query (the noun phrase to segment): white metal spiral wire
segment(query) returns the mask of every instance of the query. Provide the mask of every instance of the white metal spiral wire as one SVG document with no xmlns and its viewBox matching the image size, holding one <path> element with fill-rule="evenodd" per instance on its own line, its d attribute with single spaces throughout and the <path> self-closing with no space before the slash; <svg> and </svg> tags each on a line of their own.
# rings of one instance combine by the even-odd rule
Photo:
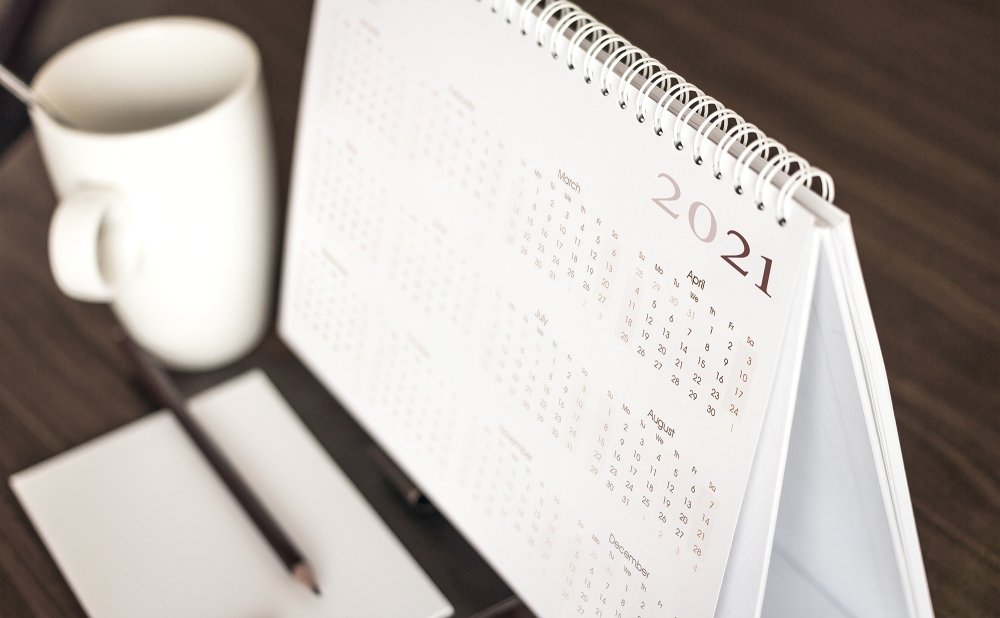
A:
<svg viewBox="0 0 1000 618">
<path fill-rule="evenodd" d="M 684 126 L 694 127 L 690 143 L 693 162 L 698 165 L 704 164 L 703 148 L 706 141 L 712 141 L 714 131 L 718 139 L 712 159 L 711 172 L 716 179 L 723 179 L 723 160 L 738 144 L 743 149 L 736 154 L 732 174 L 733 189 L 738 194 L 744 194 L 744 175 L 754 170 L 754 162 L 760 159 L 753 182 L 752 195 L 755 205 L 764 210 L 765 189 L 783 175 L 775 204 L 775 218 L 782 226 L 787 220 L 787 207 L 797 187 L 806 187 L 830 203 L 834 197 L 834 184 L 829 174 L 816 168 L 731 110 L 618 34 L 572 2 L 565 0 L 488 0 L 491 10 L 502 15 L 509 24 L 517 21 L 520 32 L 527 37 L 529 21 L 534 18 L 533 40 L 540 47 L 546 47 L 554 60 L 560 57 L 559 44 L 568 38 L 565 48 L 566 64 L 571 71 L 577 67 L 577 54 L 582 54 L 583 77 L 587 83 L 598 82 L 601 93 L 607 96 L 615 89 L 617 103 L 623 109 L 628 109 L 630 88 L 637 90 L 632 102 L 637 122 L 646 121 L 648 106 L 652 105 L 653 129 L 657 135 L 663 135 L 665 116 L 673 117 L 672 135 L 674 148 L 685 149 Z M 616 87 L 611 83 L 620 72 Z M 601 62 L 599 72 L 593 65 Z"/>
</svg>

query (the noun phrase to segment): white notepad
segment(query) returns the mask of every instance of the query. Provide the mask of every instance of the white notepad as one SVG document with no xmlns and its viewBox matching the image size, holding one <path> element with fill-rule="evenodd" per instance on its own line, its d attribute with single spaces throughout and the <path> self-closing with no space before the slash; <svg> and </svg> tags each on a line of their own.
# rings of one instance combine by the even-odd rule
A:
<svg viewBox="0 0 1000 618">
<path fill-rule="evenodd" d="M 452 607 L 288 406 L 263 372 L 256 369 L 204 393 L 190 402 L 193 413 L 315 568 L 323 594 L 319 599 L 296 583 L 169 413 L 156 413 L 11 477 L 12 487 L 87 613 L 95 617 L 332 617 L 444 617 L 452 615 Z"/>
</svg>

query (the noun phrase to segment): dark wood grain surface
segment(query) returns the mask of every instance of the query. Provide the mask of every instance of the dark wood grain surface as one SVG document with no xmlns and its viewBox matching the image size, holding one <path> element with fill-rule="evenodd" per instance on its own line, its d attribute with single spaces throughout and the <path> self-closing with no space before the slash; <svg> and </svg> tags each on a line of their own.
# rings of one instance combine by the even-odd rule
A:
<svg viewBox="0 0 1000 618">
<path fill-rule="evenodd" d="M 585 7 L 671 67 L 834 176 L 840 206 L 851 215 L 892 391 L 903 453 L 933 600 L 940 616 L 996 616 L 1000 605 L 1000 273 L 1000 143 L 1000 19 L 997 2 L 776 2 L 736 4 L 722 0 L 580 0 Z M 32 134 L 27 132 L 0 156 L 0 476 L 4 477 L 130 421 L 150 410 L 109 336 L 114 324 L 106 307 L 73 302 L 57 292 L 46 265 L 46 232 L 54 201 Z M 185 391 L 192 393 L 250 366 L 263 366 L 305 421 L 463 614 L 506 596 L 506 588 L 441 517 L 412 515 L 384 484 L 366 452 L 371 442 L 273 335 L 247 359 L 218 373 L 179 376 Z M 220 0 L 107 0 L 99 2 L 49 2 L 34 16 L 32 53 L 44 58 L 71 39 L 102 26 L 140 16 L 181 13 L 207 15 L 229 21 L 251 33 L 262 49 L 271 97 L 282 186 L 287 183 L 310 6 L 308 0 L 224 2 Z M 6 485 L 0 492 L 0 616 L 75 616 L 83 613 Z"/>
</svg>

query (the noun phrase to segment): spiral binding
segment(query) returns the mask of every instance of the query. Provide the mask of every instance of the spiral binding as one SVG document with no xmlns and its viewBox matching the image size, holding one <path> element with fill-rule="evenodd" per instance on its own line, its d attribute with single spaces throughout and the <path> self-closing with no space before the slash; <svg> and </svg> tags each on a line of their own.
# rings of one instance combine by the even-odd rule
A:
<svg viewBox="0 0 1000 618">
<path fill-rule="evenodd" d="M 647 106 L 652 105 L 652 128 L 657 135 L 664 135 L 664 118 L 669 114 L 674 116 L 672 135 L 674 148 L 682 150 L 689 146 L 695 165 L 704 165 L 703 145 L 715 128 L 723 133 L 712 156 L 711 172 L 716 179 L 723 179 L 722 164 L 724 156 L 739 144 L 741 148 L 732 173 L 733 190 L 739 195 L 749 193 L 758 209 L 765 210 L 764 191 L 783 173 L 784 179 L 779 188 L 774 214 L 779 225 L 785 225 L 787 205 L 797 186 L 805 186 L 828 202 L 834 200 L 834 185 L 830 174 L 812 166 L 802 157 L 794 153 L 731 110 L 618 34 L 572 2 L 565 0 L 486 0 L 493 12 L 501 14 L 510 25 L 516 22 L 522 35 L 528 36 L 529 17 L 538 15 L 531 36 L 539 47 L 547 47 L 553 59 L 560 59 L 560 42 L 569 37 L 563 51 L 568 69 L 576 70 L 575 52 L 583 52 L 581 68 L 586 83 L 597 83 L 604 97 L 612 93 L 612 80 L 619 64 L 625 67 L 615 93 L 619 107 L 629 109 L 628 86 L 638 79 L 643 80 L 633 101 L 636 120 L 642 124 L 647 118 Z M 742 180 L 757 158 L 764 162 L 750 187 L 744 187 Z M 699 119 L 689 144 L 685 144 L 682 129 Z M 657 88 L 664 94 L 655 101 L 652 94 Z M 675 114 L 670 110 L 676 103 L 682 107 Z M 549 38 L 545 40 L 545 27 L 550 27 Z M 602 64 L 599 58 L 603 52 L 605 59 Z"/>
</svg>

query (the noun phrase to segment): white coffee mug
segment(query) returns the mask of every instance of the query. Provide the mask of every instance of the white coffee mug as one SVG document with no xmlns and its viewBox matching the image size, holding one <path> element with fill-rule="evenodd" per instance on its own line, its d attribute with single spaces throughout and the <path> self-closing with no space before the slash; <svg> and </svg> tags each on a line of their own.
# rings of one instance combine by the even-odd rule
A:
<svg viewBox="0 0 1000 618">
<path fill-rule="evenodd" d="M 249 351 L 263 336 L 269 319 L 275 251 L 275 173 L 259 54 L 252 40 L 230 25 L 205 19 L 169 17 L 130 22 L 91 34 L 58 53 L 41 68 L 32 84 L 39 97 L 66 119 L 63 125 L 36 108 L 31 115 L 44 160 L 59 200 L 49 234 L 49 257 L 56 282 L 64 293 L 80 300 L 109 303 L 134 339 L 176 369 L 207 369 L 234 360 Z"/>
</svg>

